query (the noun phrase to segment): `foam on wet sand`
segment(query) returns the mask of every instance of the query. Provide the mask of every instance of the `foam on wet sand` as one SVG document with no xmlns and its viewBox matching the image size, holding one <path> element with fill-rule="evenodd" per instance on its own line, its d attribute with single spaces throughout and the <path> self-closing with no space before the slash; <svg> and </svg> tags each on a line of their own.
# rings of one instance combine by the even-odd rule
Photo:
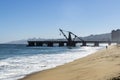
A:
<svg viewBox="0 0 120 80">
<path fill-rule="evenodd" d="M 29 75 L 23 79 L 21 80 L 120 80 L 120 79 L 113 79 L 115 78 L 119 78 L 120 74 L 120 47 L 113 46 L 109 46 L 111 47 L 108 47 L 108 49 L 106 49 L 98 51 L 95 53 L 88 56 L 74 61 L 70 63 L 64 64 L 66 65 L 59 66 L 55 68 L 47 70 L 46 70 L 39 72 Z"/>
</svg>

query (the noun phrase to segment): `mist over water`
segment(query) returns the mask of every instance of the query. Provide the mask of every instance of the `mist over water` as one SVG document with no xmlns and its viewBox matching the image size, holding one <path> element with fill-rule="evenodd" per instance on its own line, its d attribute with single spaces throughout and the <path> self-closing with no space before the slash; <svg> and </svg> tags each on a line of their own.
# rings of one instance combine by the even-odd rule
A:
<svg viewBox="0 0 120 80">
<path fill-rule="evenodd" d="M 74 47 L 76 48 L 69 49 L 66 47 L 26 47 L 26 45 L 9 45 L 1 44 L 0 47 L 0 80 L 16 80 L 24 77 L 28 74 L 32 74 L 31 73 L 43 70 L 52 68 L 75 60 L 79 58 L 83 57 L 95 52 L 96 51 L 105 47 L 105 45 L 100 47 Z"/>
</svg>

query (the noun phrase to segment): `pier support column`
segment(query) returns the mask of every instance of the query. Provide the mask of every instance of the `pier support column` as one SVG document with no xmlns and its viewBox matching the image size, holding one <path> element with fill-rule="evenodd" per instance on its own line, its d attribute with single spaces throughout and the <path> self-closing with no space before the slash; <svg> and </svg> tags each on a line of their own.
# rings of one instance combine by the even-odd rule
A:
<svg viewBox="0 0 120 80">
<path fill-rule="evenodd" d="M 59 42 L 59 47 L 65 46 L 64 45 L 64 43 L 62 41 L 60 44 Z"/>
<path fill-rule="evenodd" d="M 53 43 L 51 42 L 50 42 L 46 45 L 49 47 L 53 47 Z"/>
<path fill-rule="evenodd" d="M 74 44 L 70 42 L 70 44 L 68 41 L 67 46 L 72 47 L 73 45 Z"/>
<path fill-rule="evenodd" d="M 82 42 L 82 46 L 86 46 L 86 42 Z"/>
<path fill-rule="evenodd" d="M 95 42 L 94 45 L 95 46 L 99 46 L 99 42 Z"/>
<path fill-rule="evenodd" d="M 71 41 L 67 43 L 67 46 L 75 47 L 76 45 L 77 44 L 73 41 Z"/>
<path fill-rule="evenodd" d="M 68 44 L 67 42 L 66 46 L 70 46 L 69 42 Z"/>
<path fill-rule="evenodd" d="M 43 43 L 37 42 L 36 41 L 36 46 L 43 46 Z"/>
<path fill-rule="evenodd" d="M 73 41 L 72 46 L 75 47 L 76 45 L 75 41 L 74 43 Z"/>
<path fill-rule="evenodd" d="M 30 42 L 29 41 L 28 46 L 35 46 L 35 43 L 34 42 Z"/>
</svg>

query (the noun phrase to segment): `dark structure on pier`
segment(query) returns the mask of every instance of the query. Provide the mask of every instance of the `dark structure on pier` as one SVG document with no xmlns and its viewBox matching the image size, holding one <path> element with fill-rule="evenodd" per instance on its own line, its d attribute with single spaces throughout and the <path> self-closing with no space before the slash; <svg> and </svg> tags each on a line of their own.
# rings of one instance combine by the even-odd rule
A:
<svg viewBox="0 0 120 80">
<path fill-rule="evenodd" d="M 28 46 L 43 46 L 45 43 L 48 47 L 52 47 L 55 45 L 53 44 L 58 44 L 59 47 L 66 46 L 71 47 L 75 47 L 77 43 L 81 43 L 82 45 L 80 46 L 87 46 L 88 43 L 93 43 L 94 45 L 92 46 L 99 46 L 100 43 L 108 43 L 109 45 L 113 42 L 109 41 L 86 41 L 79 37 L 73 33 L 69 31 L 65 31 L 61 29 L 59 29 L 61 33 L 62 33 L 66 40 L 62 41 L 64 40 L 52 40 L 38 41 L 28 41 Z M 64 33 L 65 32 L 69 33 L 68 34 L 68 36 Z M 73 37 L 73 38 L 72 39 L 72 37 Z M 77 40 L 76 41 L 76 39 L 77 39 Z"/>
</svg>

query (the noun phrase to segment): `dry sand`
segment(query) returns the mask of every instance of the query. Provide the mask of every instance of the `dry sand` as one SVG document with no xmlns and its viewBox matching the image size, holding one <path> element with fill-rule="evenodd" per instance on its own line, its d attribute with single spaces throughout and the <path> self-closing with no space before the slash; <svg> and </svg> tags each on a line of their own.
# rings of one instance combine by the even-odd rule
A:
<svg viewBox="0 0 120 80">
<path fill-rule="evenodd" d="M 120 51 L 120 47 L 112 46 L 113 47 L 108 47 L 108 49 L 101 50 L 97 52 L 96 53 L 80 59 L 74 61 L 70 63 L 64 64 L 66 65 L 59 66 L 55 68 L 47 70 L 46 70 L 39 72 L 29 75 L 23 79 L 22 80 L 120 80 Z M 119 78 L 119 79 L 115 79 L 116 77 Z M 114 76 L 114 79 L 113 78 Z"/>
</svg>

